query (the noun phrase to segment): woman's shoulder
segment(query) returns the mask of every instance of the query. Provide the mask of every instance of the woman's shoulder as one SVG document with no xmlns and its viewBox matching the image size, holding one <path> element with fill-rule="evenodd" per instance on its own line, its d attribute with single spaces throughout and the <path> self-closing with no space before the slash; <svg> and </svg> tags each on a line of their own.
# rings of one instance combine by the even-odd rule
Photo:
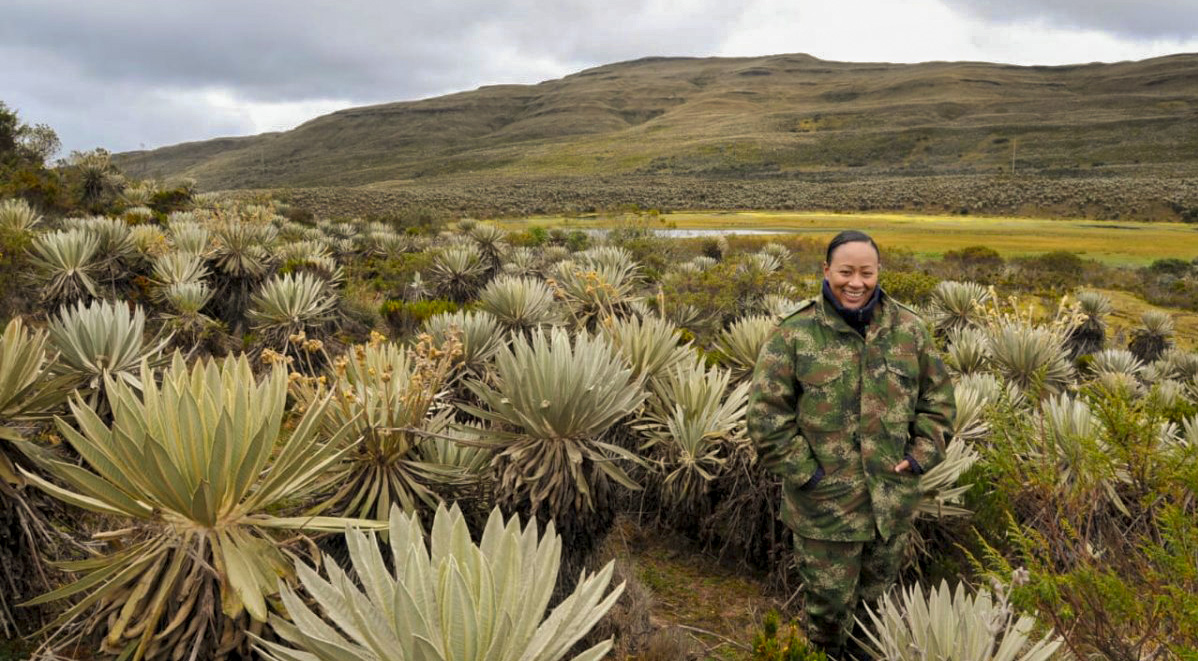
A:
<svg viewBox="0 0 1198 661">
<path fill-rule="evenodd" d="M 811 320 L 815 318 L 818 308 L 816 304 L 819 298 L 810 298 L 799 302 L 783 316 L 778 321 L 778 328 L 797 328 L 807 325 Z"/>
<path fill-rule="evenodd" d="M 910 305 L 888 295 L 884 299 L 884 304 L 891 305 L 898 320 L 909 323 L 920 323 L 922 319 L 920 312 Z"/>
<path fill-rule="evenodd" d="M 884 303 L 890 306 L 892 318 L 891 327 L 905 331 L 917 337 L 923 336 L 929 332 L 928 324 L 919 311 L 907 304 L 887 296 Z"/>
</svg>

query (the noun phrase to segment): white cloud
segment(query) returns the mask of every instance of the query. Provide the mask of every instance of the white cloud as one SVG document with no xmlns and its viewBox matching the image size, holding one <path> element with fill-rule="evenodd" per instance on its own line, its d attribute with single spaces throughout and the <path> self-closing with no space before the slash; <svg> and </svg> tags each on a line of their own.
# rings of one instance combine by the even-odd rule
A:
<svg viewBox="0 0 1198 661">
<path fill-rule="evenodd" d="M 1040 18 L 1023 18 L 1016 21 L 989 21 L 979 15 L 955 9 L 956 5 L 937 0 L 909 0 L 901 3 L 883 0 L 841 0 L 835 3 L 785 0 L 757 0 L 747 9 L 720 48 L 720 54 L 741 56 L 801 51 L 827 60 L 897 62 L 916 62 L 942 60 L 973 60 L 1028 65 L 1054 65 L 1098 61 L 1108 62 L 1155 57 L 1181 52 L 1198 51 L 1198 36 L 1187 40 L 1134 38 L 1095 29 L 1069 29 Z"/>
<path fill-rule="evenodd" d="M 194 90 L 178 90 L 166 94 L 173 105 L 188 105 L 207 108 L 219 117 L 247 128 L 248 132 L 257 133 L 289 130 L 312 118 L 356 105 L 350 100 L 317 99 L 300 101 L 264 102 L 240 98 L 233 90 L 218 88 Z"/>
<path fill-rule="evenodd" d="M 802 52 L 822 59 L 864 62 L 912 62 L 947 59 L 963 59 L 960 54 L 970 48 L 958 29 L 961 19 L 937 0 L 911 0 L 903 3 L 872 0 L 841 0 L 837 2 L 814 2 L 810 0 L 756 0 L 742 16 L 721 47 L 720 54 L 742 56 Z"/>
</svg>

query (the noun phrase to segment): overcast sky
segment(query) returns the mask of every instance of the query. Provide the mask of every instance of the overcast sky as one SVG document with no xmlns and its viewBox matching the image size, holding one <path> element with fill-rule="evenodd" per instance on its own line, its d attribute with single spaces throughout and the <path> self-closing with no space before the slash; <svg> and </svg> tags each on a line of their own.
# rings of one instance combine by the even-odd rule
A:
<svg viewBox="0 0 1198 661">
<path fill-rule="evenodd" d="M 1198 0 L 744 0 L 389 0 L 5 0 L 0 8 L 0 98 L 27 123 L 48 123 L 61 137 L 64 152 L 101 147 L 117 151 L 291 128 L 309 119 L 344 107 L 429 97 L 495 83 L 536 83 L 597 65 L 654 55 L 747 56 L 804 52 L 826 60 L 905 62 L 971 60 L 1033 65 L 1132 60 L 1198 50 Z"/>
</svg>

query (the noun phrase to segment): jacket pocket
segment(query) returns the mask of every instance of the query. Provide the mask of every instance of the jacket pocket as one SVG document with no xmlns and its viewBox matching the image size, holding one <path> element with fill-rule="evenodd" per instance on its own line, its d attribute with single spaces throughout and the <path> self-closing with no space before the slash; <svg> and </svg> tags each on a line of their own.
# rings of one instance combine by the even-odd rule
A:
<svg viewBox="0 0 1198 661">
<path fill-rule="evenodd" d="M 804 432 L 830 432 L 845 429 L 846 398 L 854 394 L 851 384 L 844 383 L 844 367 L 834 362 L 817 362 L 795 376 L 801 388 L 797 406 L 797 416 L 800 429 Z"/>
<path fill-rule="evenodd" d="M 885 388 L 885 398 L 890 404 L 884 415 L 884 421 L 892 425 L 907 422 L 914 416 L 919 394 L 919 385 L 920 369 L 918 357 L 912 354 L 894 353 L 886 357 Z"/>
</svg>

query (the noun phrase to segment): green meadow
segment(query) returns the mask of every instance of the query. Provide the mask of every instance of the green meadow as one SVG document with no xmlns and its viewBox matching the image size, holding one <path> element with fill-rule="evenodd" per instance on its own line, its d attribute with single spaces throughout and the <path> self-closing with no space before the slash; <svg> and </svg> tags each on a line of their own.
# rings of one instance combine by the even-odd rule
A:
<svg viewBox="0 0 1198 661">
<path fill-rule="evenodd" d="M 541 216 L 499 223 L 506 229 L 514 230 L 537 226 L 548 228 L 586 229 L 609 228 L 616 224 L 637 222 L 653 229 L 742 230 L 775 230 L 779 233 L 805 235 L 823 242 L 843 229 L 859 229 L 870 233 L 886 248 L 903 248 L 923 257 L 941 257 L 945 252 L 984 244 L 1006 257 L 1038 254 L 1058 250 L 1067 250 L 1108 265 L 1142 266 L 1163 258 L 1193 259 L 1198 253 L 1198 226 L 1179 223 L 1159 222 L 1073 220 L 970 216 L 942 216 L 910 214 L 795 212 L 696 212 L 671 213 L 656 216 L 644 215 L 634 220 L 593 215 L 579 217 Z"/>
</svg>

